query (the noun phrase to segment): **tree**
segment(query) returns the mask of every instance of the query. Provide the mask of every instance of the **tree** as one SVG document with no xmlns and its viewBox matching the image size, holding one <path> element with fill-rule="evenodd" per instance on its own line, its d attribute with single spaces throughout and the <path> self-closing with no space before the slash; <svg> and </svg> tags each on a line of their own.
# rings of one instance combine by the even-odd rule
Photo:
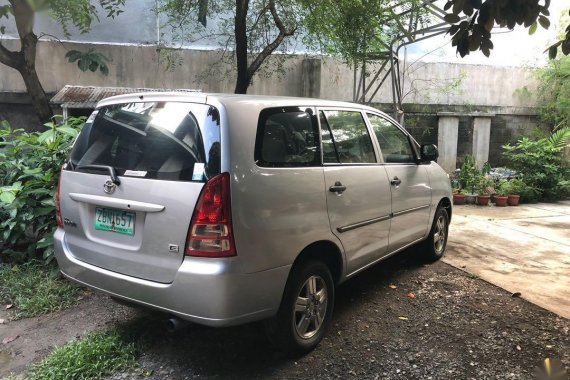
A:
<svg viewBox="0 0 570 380">
<path fill-rule="evenodd" d="M 553 130 L 564 128 L 570 128 L 570 56 L 566 56 L 559 59 L 552 59 L 547 66 L 539 69 L 537 73 L 539 83 L 537 95 L 541 107 L 541 116 L 543 120 L 553 126 Z"/>
<path fill-rule="evenodd" d="M 472 51 L 481 50 L 485 56 L 489 56 L 493 46 L 490 33 L 495 24 L 512 29 L 517 25 L 523 25 L 528 28 L 530 34 L 535 32 L 539 24 L 546 29 L 550 27 L 549 15 L 550 0 L 544 0 L 544 4 L 540 4 L 540 0 L 448 0 L 444 7 L 445 11 L 452 10 L 445 17 L 446 21 L 453 24 L 449 29 L 449 33 L 452 37 L 452 45 L 457 47 L 457 52 L 463 57 Z M 565 28 L 565 35 L 557 42 L 548 48 L 550 58 L 555 58 L 559 48 L 565 56 L 570 54 L 570 24 Z"/>
<path fill-rule="evenodd" d="M 289 0 L 160 0 L 156 11 L 165 15 L 167 20 L 164 26 L 173 31 L 171 45 L 182 44 L 199 40 L 214 38 L 221 42 L 224 53 L 220 62 L 228 64 L 236 68 L 237 75 L 235 89 L 235 93 L 245 94 L 254 77 L 260 70 L 268 57 L 277 51 L 287 52 L 287 42 L 297 31 L 300 25 L 300 8 L 297 1 Z M 207 28 L 206 20 L 214 15 L 218 18 L 215 29 Z"/>
<path fill-rule="evenodd" d="M 47 122 L 54 115 L 36 71 L 36 54 L 38 41 L 45 35 L 36 35 L 34 31 L 36 13 L 43 12 L 47 13 L 61 25 L 65 35 L 69 36 L 69 26 L 73 25 L 82 33 L 87 33 L 90 29 L 93 20 L 98 20 L 97 8 L 88 0 L 8 0 L 8 4 L 0 7 L 0 20 L 5 18 L 9 21 L 13 18 L 20 41 L 20 51 L 9 50 L 0 39 L 0 63 L 17 70 L 21 75 L 33 105 L 39 118 L 42 122 Z M 71 62 L 77 61 L 80 69 L 95 71 L 99 69 L 104 73 L 108 70 L 103 56 L 91 50 L 86 53 L 75 51 L 70 51 L 67 56 Z M 108 17 L 114 17 L 120 13 L 125 0 L 98 0 L 98 4 L 106 11 Z M 5 25 L 0 25 L 0 34 L 5 34 Z"/>
<path fill-rule="evenodd" d="M 305 42 L 315 49 L 331 55 L 340 57 L 349 64 L 358 63 L 365 59 L 368 55 L 388 50 L 392 41 L 396 36 L 409 32 L 410 25 L 402 25 L 406 16 L 398 16 L 398 13 L 405 14 L 414 11 L 416 26 L 428 24 L 427 11 L 421 5 L 421 1 L 413 0 L 404 2 L 400 0 L 327 0 L 318 1 L 300 0 L 306 10 L 304 20 L 307 32 Z"/>
<path fill-rule="evenodd" d="M 167 22 L 163 25 L 172 31 L 174 45 L 214 38 L 220 41 L 224 52 L 221 61 L 234 67 L 237 74 L 235 93 L 245 93 L 256 74 L 263 70 L 268 57 L 277 52 L 290 53 L 294 44 L 301 41 L 311 49 L 342 57 L 348 63 L 360 62 L 367 53 L 386 49 L 385 47 L 402 27 L 396 15 L 398 9 L 411 9 L 421 4 L 420 0 L 405 1 L 397 0 L 209 0 L 161 0 L 157 11 L 166 15 Z M 206 26 L 206 18 L 217 17 L 216 25 L 213 29 Z M 285 54 L 273 55 L 279 65 L 283 62 Z M 267 71 L 272 75 L 280 71 L 280 67 L 273 67 Z M 419 12 L 417 22 L 424 22 L 423 13 Z"/>
</svg>

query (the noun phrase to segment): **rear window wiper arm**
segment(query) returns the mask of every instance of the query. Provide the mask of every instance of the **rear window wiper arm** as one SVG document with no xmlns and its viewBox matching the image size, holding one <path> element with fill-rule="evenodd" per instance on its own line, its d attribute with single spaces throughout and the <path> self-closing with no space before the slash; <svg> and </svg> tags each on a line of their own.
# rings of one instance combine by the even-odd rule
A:
<svg viewBox="0 0 570 380">
<path fill-rule="evenodd" d="M 86 169 L 87 170 L 101 170 L 108 171 L 111 178 L 111 181 L 118 186 L 119 184 L 120 186 L 120 180 L 117 175 L 116 173 L 116 169 L 114 167 L 106 165 L 80 165 L 76 167 L 76 170 Z"/>
</svg>

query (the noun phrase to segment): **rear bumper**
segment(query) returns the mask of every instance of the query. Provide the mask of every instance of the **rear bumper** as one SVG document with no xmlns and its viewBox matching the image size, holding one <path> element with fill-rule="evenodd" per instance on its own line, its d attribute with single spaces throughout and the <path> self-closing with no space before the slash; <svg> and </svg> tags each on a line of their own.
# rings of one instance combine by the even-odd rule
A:
<svg viewBox="0 0 570 380">
<path fill-rule="evenodd" d="M 74 257 L 65 244 L 65 231 L 59 228 L 54 235 L 55 253 L 61 272 L 72 281 L 128 301 L 165 312 L 196 323 L 217 327 L 241 324 L 270 317 L 278 310 L 291 265 L 253 273 L 234 273 L 225 259 L 192 258 L 186 256 L 172 283 L 165 284 L 141 279 L 121 274 L 86 263 Z"/>
</svg>

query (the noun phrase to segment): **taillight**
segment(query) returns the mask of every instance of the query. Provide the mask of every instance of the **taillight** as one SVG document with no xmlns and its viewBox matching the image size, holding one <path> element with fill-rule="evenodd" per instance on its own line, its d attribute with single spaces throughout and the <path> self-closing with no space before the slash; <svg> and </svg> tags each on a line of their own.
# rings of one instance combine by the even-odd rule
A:
<svg viewBox="0 0 570 380">
<path fill-rule="evenodd" d="M 223 173 L 210 179 L 204 186 L 196 205 L 188 233 L 185 253 L 189 256 L 212 257 L 227 257 L 236 255 L 231 219 L 230 192 L 230 178 L 228 173 Z"/>
<path fill-rule="evenodd" d="M 61 177 L 63 170 L 63 168 L 61 169 L 57 187 L 55 194 L 55 198 L 56 218 L 57 227 L 64 228 L 64 225 L 61 213 L 60 202 L 60 189 Z"/>
</svg>

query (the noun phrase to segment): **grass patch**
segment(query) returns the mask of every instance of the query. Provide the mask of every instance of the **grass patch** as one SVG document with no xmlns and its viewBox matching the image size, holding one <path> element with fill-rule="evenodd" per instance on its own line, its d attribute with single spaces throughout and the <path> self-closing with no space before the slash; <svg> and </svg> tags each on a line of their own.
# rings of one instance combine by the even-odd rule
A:
<svg viewBox="0 0 570 380">
<path fill-rule="evenodd" d="M 12 266 L 8 265 L 0 265 L 0 302 L 14 305 L 14 315 L 15 319 L 31 317 L 58 311 L 67 308 L 76 304 L 78 300 L 78 296 L 79 288 L 73 285 L 68 281 L 53 274 L 52 269 L 38 262 L 31 262 L 25 264 Z"/>
<path fill-rule="evenodd" d="M 89 334 L 78 340 L 71 341 L 63 346 L 55 348 L 50 354 L 39 363 L 32 365 L 28 374 L 28 379 L 33 380 L 39 379 L 46 380 L 73 380 L 96 379 L 133 366 L 140 351 L 139 345 L 135 343 L 136 338 L 124 328 L 115 328 L 108 331 Z"/>
</svg>

